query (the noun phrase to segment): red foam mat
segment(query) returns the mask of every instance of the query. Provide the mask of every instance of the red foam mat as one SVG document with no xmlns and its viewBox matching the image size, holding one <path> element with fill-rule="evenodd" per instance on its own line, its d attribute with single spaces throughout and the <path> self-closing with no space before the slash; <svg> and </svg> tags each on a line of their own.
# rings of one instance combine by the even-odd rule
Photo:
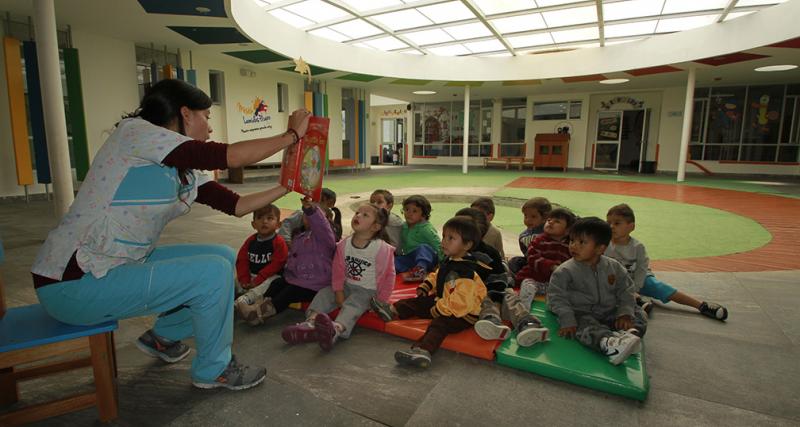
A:
<svg viewBox="0 0 800 427">
<path fill-rule="evenodd" d="M 400 320 L 384 323 L 373 311 L 367 311 L 357 322 L 358 326 L 386 333 L 415 341 L 421 338 L 430 323 L 430 319 L 414 319 Z M 494 360 L 494 351 L 503 342 L 497 341 L 486 341 L 477 336 L 474 329 L 470 329 L 448 336 L 442 344 L 442 348 L 479 358 L 487 360 Z M 396 278 L 395 286 L 390 298 L 390 303 L 403 299 L 416 297 L 417 284 L 408 284 L 403 282 L 402 278 L 399 274 Z M 299 305 L 303 311 L 307 310 L 309 303 L 305 302 Z M 338 309 L 330 313 L 331 317 L 335 319 Z M 298 307 L 293 303 L 292 308 Z"/>
</svg>

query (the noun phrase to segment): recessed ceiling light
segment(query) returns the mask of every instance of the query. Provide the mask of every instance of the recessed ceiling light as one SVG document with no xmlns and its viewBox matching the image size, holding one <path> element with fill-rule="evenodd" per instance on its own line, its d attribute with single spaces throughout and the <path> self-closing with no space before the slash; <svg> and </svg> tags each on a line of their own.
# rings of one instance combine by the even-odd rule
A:
<svg viewBox="0 0 800 427">
<path fill-rule="evenodd" d="M 755 71 L 760 72 L 773 72 L 791 70 L 799 67 L 796 65 L 790 65 L 786 64 L 788 65 L 779 65 L 767 66 L 755 68 Z"/>
<path fill-rule="evenodd" d="M 195 8 L 196 11 L 200 13 L 208 13 L 212 10 L 210 8 L 201 6 L 199 6 Z"/>
<path fill-rule="evenodd" d="M 432 95 L 437 93 L 438 92 L 427 90 L 417 90 L 419 91 L 415 91 L 411 92 L 414 94 L 421 95 Z"/>
<path fill-rule="evenodd" d="M 608 79 L 600 81 L 598 82 L 601 84 L 618 84 L 625 83 L 629 81 L 629 79 L 623 78 L 620 78 L 616 79 Z"/>
</svg>

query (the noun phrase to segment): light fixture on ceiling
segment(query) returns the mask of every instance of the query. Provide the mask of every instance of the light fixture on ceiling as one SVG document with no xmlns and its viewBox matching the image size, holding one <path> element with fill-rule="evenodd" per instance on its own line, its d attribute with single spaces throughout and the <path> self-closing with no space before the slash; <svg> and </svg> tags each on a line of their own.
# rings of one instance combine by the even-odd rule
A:
<svg viewBox="0 0 800 427">
<path fill-rule="evenodd" d="M 199 6 L 194 8 L 197 12 L 205 14 L 211 12 L 211 9 L 207 7 Z"/>
<path fill-rule="evenodd" d="M 755 71 L 760 72 L 772 72 L 785 71 L 795 69 L 799 67 L 796 65 L 791 65 L 788 64 L 784 65 L 776 65 L 759 67 L 754 69 Z"/>
<path fill-rule="evenodd" d="M 432 95 L 437 93 L 436 91 L 424 90 L 417 90 L 419 91 L 414 91 L 411 93 L 418 95 Z"/>
<path fill-rule="evenodd" d="M 623 78 L 618 78 L 616 79 L 608 79 L 599 81 L 600 84 L 609 84 L 607 85 L 620 84 L 625 83 L 629 81 L 629 79 Z"/>
</svg>

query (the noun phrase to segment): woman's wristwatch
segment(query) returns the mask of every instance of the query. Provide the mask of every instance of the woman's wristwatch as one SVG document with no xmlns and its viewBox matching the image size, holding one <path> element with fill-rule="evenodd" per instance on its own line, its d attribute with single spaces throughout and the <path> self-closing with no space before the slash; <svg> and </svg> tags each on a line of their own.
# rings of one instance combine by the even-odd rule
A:
<svg viewBox="0 0 800 427">
<path fill-rule="evenodd" d="M 298 132 L 291 128 L 289 128 L 286 133 L 288 134 L 292 134 L 293 136 L 293 143 L 297 143 L 300 139 Z"/>
</svg>

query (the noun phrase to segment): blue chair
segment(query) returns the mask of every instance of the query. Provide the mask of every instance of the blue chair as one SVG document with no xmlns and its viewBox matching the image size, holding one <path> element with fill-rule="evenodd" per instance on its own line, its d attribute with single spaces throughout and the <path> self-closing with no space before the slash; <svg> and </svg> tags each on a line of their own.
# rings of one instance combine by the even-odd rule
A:
<svg viewBox="0 0 800 427">
<path fill-rule="evenodd" d="M 31 405 L 0 414 L 0 426 L 23 424 L 95 406 L 98 410 L 100 420 L 104 422 L 116 419 L 118 414 L 118 404 L 116 380 L 117 374 L 113 332 L 118 326 L 116 321 L 89 326 L 68 325 L 51 318 L 39 304 L 6 309 L 3 294 L 3 283 L 0 277 L 0 408 L 17 403 L 20 399 L 18 382 L 68 370 L 92 366 L 96 390 L 90 393 L 75 395 L 59 400 Z M 47 363 L 31 363 L 45 361 Z"/>
</svg>

